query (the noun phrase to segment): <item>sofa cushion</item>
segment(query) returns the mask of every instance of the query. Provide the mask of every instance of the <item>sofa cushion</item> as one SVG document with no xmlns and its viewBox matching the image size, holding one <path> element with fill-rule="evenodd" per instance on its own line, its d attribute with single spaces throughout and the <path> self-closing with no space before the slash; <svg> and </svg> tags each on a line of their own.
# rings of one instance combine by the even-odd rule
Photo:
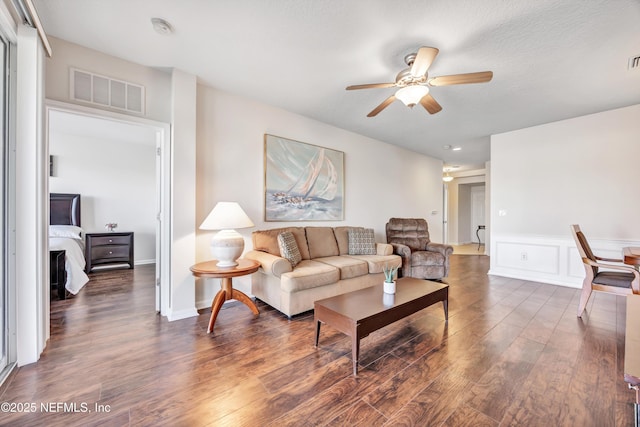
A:
<svg viewBox="0 0 640 427">
<path fill-rule="evenodd" d="M 291 263 L 292 267 L 294 267 L 302 260 L 301 255 L 294 236 L 292 232 L 287 231 L 279 234 L 277 238 L 280 250 L 280 255 L 285 258 Z"/>
<path fill-rule="evenodd" d="M 333 256 L 339 255 L 337 244 L 332 227 L 306 227 L 306 236 L 309 252 L 310 259 Z"/>
<path fill-rule="evenodd" d="M 353 229 L 348 231 L 349 246 L 348 255 L 376 255 L 376 243 L 373 229 L 367 228 L 369 229 Z"/>
<path fill-rule="evenodd" d="M 335 237 L 338 247 L 340 255 L 344 255 L 348 254 L 349 248 L 349 243 L 348 234 L 349 230 L 361 230 L 365 227 L 341 226 L 334 228 L 334 233 Z"/>
<path fill-rule="evenodd" d="M 284 228 L 254 231 L 252 234 L 253 249 L 269 253 L 273 255 L 280 256 L 280 251 L 277 239 L 277 236 L 282 232 L 290 231 L 294 236 L 301 255 L 302 259 L 309 259 L 309 253 L 306 240 L 305 229 L 302 227 L 288 227 Z"/>
<path fill-rule="evenodd" d="M 340 279 L 340 273 L 339 269 L 330 265 L 312 260 L 303 260 L 295 267 L 293 271 L 281 274 L 281 290 L 288 292 L 294 292 L 335 283 Z"/>
<path fill-rule="evenodd" d="M 332 257 L 315 258 L 314 261 L 325 263 L 338 268 L 340 272 L 340 279 L 342 280 L 362 276 L 368 274 L 368 263 L 365 261 L 346 256 L 334 256 Z"/>
<path fill-rule="evenodd" d="M 370 274 L 382 273 L 385 266 L 392 267 L 401 266 L 402 260 L 400 256 L 394 254 L 392 255 L 349 255 L 347 256 L 353 258 L 367 262 L 368 266 L 368 270 Z"/>
</svg>

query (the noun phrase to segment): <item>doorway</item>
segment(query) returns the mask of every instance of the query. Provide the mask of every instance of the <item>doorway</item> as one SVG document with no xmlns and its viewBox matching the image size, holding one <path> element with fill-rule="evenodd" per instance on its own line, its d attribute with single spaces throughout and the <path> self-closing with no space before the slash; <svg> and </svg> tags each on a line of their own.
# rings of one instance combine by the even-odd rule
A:
<svg viewBox="0 0 640 427">
<path fill-rule="evenodd" d="M 90 140 L 114 141 L 109 148 L 113 148 L 113 175 L 129 173 L 121 168 L 116 158 L 128 155 L 120 150 L 127 140 L 135 139 L 137 144 L 145 146 L 137 151 L 148 153 L 156 158 L 147 159 L 152 166 L 150 181 L 152 197 L 150 203 L 150 230 L 140 233 L 140 237 L 146 236 L 146 257 L 148 262 L 156 262 L 156 310 L 163 315 L 167 314 L 169 305 L 170 227 L 170 147 L 170 129 L 168 124 L 121 114 L 53 101 L 47 101 L 46 112 L 47 147 L 51 144 L 51 136 L 63 129 L 73 132 L 76 138 Z M 89 199 L 87 205 L 83 200 L 82 217 L 83 228 L 88 224 L 95 231 L 99 231 L 96 224 L 89 224 L 85 219 L 85 212 L 92 214 L 91 218 L 96 217 L 96 206 L 91 206 L 96 200 Z M 59 172 L 62 159 L 58 159 L 53 155 L 53 179 Z M 90 148 L 81 146 L 87 155 L 91 155 Z M 82 167 L 91 169 L 91 165 L 85 162 Z M 122 212 L 123 217 L 128 213 Z"/>
</svg>

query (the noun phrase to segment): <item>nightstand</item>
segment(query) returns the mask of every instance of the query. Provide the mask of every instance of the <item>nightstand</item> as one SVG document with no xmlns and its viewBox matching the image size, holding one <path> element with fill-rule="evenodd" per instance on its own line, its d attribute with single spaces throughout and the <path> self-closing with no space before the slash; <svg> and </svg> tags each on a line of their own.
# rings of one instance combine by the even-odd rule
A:
<svg viewBox="0 0 640 427">
<path fill-rule="evenodd" d="M 106 233 L 86 233 L 86 244 L 85 248 L 86 268 L 88 274 L 96 266 L 123 264 L 128 264 L 130 269 L 134 268 L 134 232 L 108 232 Z"/>
</svg>

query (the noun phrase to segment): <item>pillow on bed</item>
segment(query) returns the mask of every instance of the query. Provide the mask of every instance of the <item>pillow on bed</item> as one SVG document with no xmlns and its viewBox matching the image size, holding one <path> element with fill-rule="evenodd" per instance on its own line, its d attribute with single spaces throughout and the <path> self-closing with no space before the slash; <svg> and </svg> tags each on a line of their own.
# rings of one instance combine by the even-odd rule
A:
<svg viewBox="0 0 640 427">
<path fill-rule="evenodd" d="M 77 239 L 82 239 L 81 234 L 83 230 L 79 227 L 71 225 L 49 225 L 49 237 L 63 237 Z"/>
</svg>

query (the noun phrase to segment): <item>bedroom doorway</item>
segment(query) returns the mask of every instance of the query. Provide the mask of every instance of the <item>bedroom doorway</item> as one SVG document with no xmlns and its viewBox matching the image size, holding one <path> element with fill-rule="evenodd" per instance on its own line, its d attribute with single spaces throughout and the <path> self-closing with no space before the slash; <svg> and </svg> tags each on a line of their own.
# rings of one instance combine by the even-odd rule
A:
<svg viewBox="0 0 640 427">
<path fill-rule="evenodd" d="M 135 264 L 156 263 L 156 310 L 165 315 L 168 310 L 170 250 L 169 238 L 170 138 L 169 124 L 55 101 L 46 101 L 47 138 L 52 169 L 49 180 L 49 192 L 73 192 L 82 194 L 82 227 L 85 232 L 103 232 L 106 223 L 119 223 L 117 231 L 134 231 Z M 82 173 L 93 173 L 95 178 L 90 181 L 82 179 Z"/>
</svg>

